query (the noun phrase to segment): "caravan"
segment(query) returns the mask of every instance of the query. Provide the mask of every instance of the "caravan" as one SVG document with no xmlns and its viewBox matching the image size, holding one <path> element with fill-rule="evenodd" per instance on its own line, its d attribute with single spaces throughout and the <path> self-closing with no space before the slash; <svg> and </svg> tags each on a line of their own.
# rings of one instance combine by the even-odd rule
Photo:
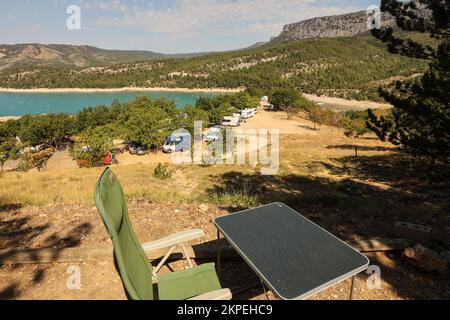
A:
<svg viewBox="0 0 450 320">
<path fill-rule="evenodd" d="M 231 116 L 225 116 L 222 123 L 222 126 L 227 127 L 238 127 L 240 123 L 240 118 L 235 117 Z"/>
<path fill-rule="evenodd" d="M 188 131 L 184 133 L 175 133 L 168 137 L 167 137 L 165 142 L 163 146 L 163 151 L 166 153 L 170 153 L 188 150 L 190 150 L 191 146 L 191 136 Z"/>
<path fill-rule="evenodd" d="M 253 117 L 257 113 L 257 109 L 255 108 L 251 108 L 253 109 L 245 109 L 241 111 L 241 115 L 242 119 L 249 119 Z"/>
<path fill-rule="evenodd" d="M 209 128 L 208 132 L 204 135 L 204 140 L 207 142 L 212 142 L 218 140 L 220 136 L 221 126 L 216 126 Z"/>
</svg>

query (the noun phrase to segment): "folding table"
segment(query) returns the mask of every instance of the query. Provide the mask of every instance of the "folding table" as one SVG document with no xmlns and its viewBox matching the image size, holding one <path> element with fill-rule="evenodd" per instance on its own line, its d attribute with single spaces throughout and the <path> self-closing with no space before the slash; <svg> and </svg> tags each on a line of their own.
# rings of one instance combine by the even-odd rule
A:
<svg viewBox="0 0 450 320">
<path fill-rule="evenodd" d="M 229 215 L 217 218 L 214 223 L 218 231 L 218 255 L 217 268 L 220 273 L 220 243 L 221 233 L 226 240 L 238 253 L 272 292 L 284 300 L 305 299 L 319 292 L 340 282 L 353 277 L 350 298 L 352 299 L 357 274 L 367 269 L 369 262 L 368 258 L 341 240 L 289 207 L 282 203 L 274 203 L 260 207 L 246 210 Z"/>
</svg>

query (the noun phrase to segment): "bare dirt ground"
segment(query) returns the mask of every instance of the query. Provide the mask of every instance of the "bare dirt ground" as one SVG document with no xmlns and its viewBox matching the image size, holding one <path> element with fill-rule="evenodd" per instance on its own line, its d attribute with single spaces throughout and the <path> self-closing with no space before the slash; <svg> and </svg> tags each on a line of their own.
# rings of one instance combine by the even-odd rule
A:
<svg viewBox="0 0 450 320">
<path fill-rule="evenodd" d="M 308 94 L 303 95 L 308 99 L 315 102 L 320 104 L 324 107 L 337 111 L 347 111 L 351 110 L 358 111 L 362 111 L 368 109 L 368 108 L 373 109 L 387 109 L 392 108 L 392 105 L 385 103 L 379 103 L 371 101 L 365 101 L 351 100 L 340 98 L 323 96 L 319 96 Z"/>
<path fill-rule="evenodd" d="M 77 163 L 70 157 L 68 149 L 63 151 L 59 151 L 54 153 L 52 157 L 48 160 L 46 168 L 48 170 L 53 170 L 66 169 L 77 168 Z"/>
<path fill-rule="evenodd" d="M 0 116 L 0 122 L 5 122 L 11 120 L 16 120 L 20 118 L 20 116 Z"/>
<path fill-rule="evenodd" d="M 342 239 L 375 238 L 394 238 L 393 226 L 398 219 L 419 223 L 428 223 L 437 215 L 448 215 L 450 205 L 448 181 L 430 182 L 425 170 L 416 170 L 396 156 L 394 147 L 370 136 L 358 139 L 346 138 L 340 129 L 325 126 L 319 131 L 314 131 L 310 122 L 302 119 L 286 120 L 286 113 L 263 112 L 240 127 L 244 129 L 282 129 L 280 174 L 273 176 L 261 176 L 255 168 L 232 166 L 184 166 L 177 168 L 171 179 L 159 181 L 152 176 L 154 164 L 165 160 L 152 154 L 144 157 L 121 155 L 119 166 L 114 168 L 124 187 L 134 228 L 141 242 L 151 241 L 174 232 L 192 228 L 203 228 L 207 236 L 200 242 L 214 241 L 216 235 L 212 220 L 216 217 L 258 204 L 281 200 Z M 93 185 L 102 168 L 90 169 L 73 168 L 73 161 L 64 153 L 59 153 L 50 160 L 47 169 L 42 172 L 21 173 L 7 172 L 0 176 L 0 249 L 21 248 L 108 247 L 110 242 L 91 199 Z M 119 275 L 110 261 L 77 263 L 81 271 L 81 290 L 69 290 L 66 285 L 70 264 L 56 264 L 0 266 L 0 299 L 126 299 Z M 399 252 L 368 255 L 372 263 L 381 266 L 381 289 L 369 290 L 366 284 L 368 275 L 363 273 L 358 278 L 355 299 L 450 299 L 450 283 L 448 275 L 422 271 L 406 263 Z M 235 299 L 266 299 L 264 292 L 260 287 L 242 291 L 246 287 L 257 282 L 257 278 L 241 259 L 227 259 L 222 264 L 221 286 L 232 288 Z M 346 281 L 316 295 L 311 299 L 348 299 L 350 281 Z M 173 197 L 179 201 L 154 200 L 154 194 L 166 188 L 170 190 L 182 189 L 183 197 Z M 170 264 L 175 269 L 183 268 L 185 264 L 181 261 Z M 354 156 L 354 146 L 359 145 L 359 157 Z M 200 204 L 194 196 L 203 195 Z M 207 210 L 201 209 L 201 204 L 207 204 Z M 171 272 L 166 266 L 162 272 Z M 196 261 L 200 264 L 209 261 Z"/>
<path fill-rule="evenodd" d="M 0 298 L 5 299 L 126 299 L 120 278 L 112 262 L 100 261 L 98 262 L 83 262 L 74 264 L 49 264 L 0 267 Z M 67 246 L 96 247 L 108 247 L 110 241 L 94 207 L 87 205 L 55 205 L 29 208 L 11 207 L 2 209 L 3 214 L 7 214 L 9 218 L 2 218 L 1 226 L 0 247 L 53 248 L 62 248 Z M 381 289 L 369 290 L 366 283 L 368 275 L 364 273 L 358 276 L 355 299 L 414 299 L 418 298 L 431 299 L 449 298 L 450 288 L 444 277 L 433 273 L 420 272 L 403 262 L 399 254 L 369 254 L 372 263 L 379 265 L 382 271 Z M 226 209 L 209 205 L 207 212 L 193 205 L 154 204 L 145 202 L 131 202 L 129 208 L 134 228 L 141 243 L 154 240 L 174 232 L 191 228 L 204 228 L 206 235 L 200 242 L 214 241 L 215 237 L 215 230 L 211 222 L 213 218 L 229 213 Z M 223 286 L 231 288 L 236 293 L 234 299 L 267 299 L 261 286 L 240 292 L 241 290 L 258 282 L 257 278 L 241 259 L 229 259 L 223 261 L 221 281 Z M 322 292 L 310 299 L 334 299 L 344 300 L 348 299 L 351 282 L 348 280 Z M 73 265 L 79 266 L 81 273 L 81 290 L 69 290 L 66 284 L 69 276 L 68 268 Z M 180 261 L 169 264 L 174 270 L 185 268 L 185 263 Z M 161 272 L 171 272 L 166 266 Z M 198 265 L 210 261 L 197 261 Z M 276 298 L 270 293 L 270 299 Z"/>
<path fill-rule="evenodd" d="M 313 130 L 312 124 L 310 121 L 297 117 L 292 119 L 288 119 L 286 112 L 275 112 L 267 111 L 263 109 L 259 109 L 257 115 L 254 117 L 241 124 L 239 128 L 244 130 L 253 129 L 257 130 L 261 129 L 265 129 L 270 130 L 276 129 L 280 130 L 280 134 L 284 134 L 307 135 L 316 136 L 320 133 Z"/>
</svg>

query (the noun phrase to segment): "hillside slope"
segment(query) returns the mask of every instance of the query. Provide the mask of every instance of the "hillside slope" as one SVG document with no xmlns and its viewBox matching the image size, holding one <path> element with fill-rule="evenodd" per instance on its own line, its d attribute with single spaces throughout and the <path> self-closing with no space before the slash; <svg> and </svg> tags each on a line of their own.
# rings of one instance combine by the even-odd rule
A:
<svg viewBox="0 0 450 320">
<path fill-rule="evenodd" d="M 63 67 L 76 68 L 92 66 L 100 66 L 149 60 L 165 58 L 175 58 L 196 56 L 200 54 L 187 54 L 169 55 L 148 51 L 134 51 L 106 50 L 91 46 L 68 45 L 54 44 L 47 45 L 41 44 L 18 44 L 14 45 L 0 45 L 0 71 L 10 68 L 37 67 Z"/>
<path fill-rule="evenodd" d="M 353 98 L 359 94 L 366 96 L 368 91 L 375 91 L 378 81 L 397 76 L 406 76 L 423 71 L 427 62 L 390 54 L 382 44 L 370 36 L 302 40 L 289 42 L 273 42 L 254 48 L 237 51 L 213 54 L 190 58 L 160 60 L 135 63 L 129 63 L 93 68 L 39 68 L 10 70 L 0 73 L 0 87 L 16 88 L 113 88 L 134 86 L 139 87 L 165 87 L 206 88 L 221 87 L 225 88 L 254 87 L 268 89 L 288 83 L 294 85 L 306 93 L 321 93 L 346 97 L 349 93 Z"/>
</svg>

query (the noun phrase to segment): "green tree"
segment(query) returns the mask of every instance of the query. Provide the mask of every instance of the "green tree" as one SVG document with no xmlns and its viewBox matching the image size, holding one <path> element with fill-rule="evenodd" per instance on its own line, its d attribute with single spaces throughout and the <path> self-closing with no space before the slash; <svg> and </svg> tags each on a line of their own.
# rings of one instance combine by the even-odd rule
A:
<svg viewBox="0 0 450 320">
<path fill-rule="evenodd" d="M 344 118 L 343 120 L 343 124 L 345 131 L 345 135 L 349 137 L 354 137 L 356 138 L 361 137 L 368 133 L 370 131 L 368 127 L 367 128 L 366 120 L 360 118 L 352 119 L 348 118 Z"/>
<path fill-rule="evenodd" d="M 176 122 L 178 128 L 182 128 L 186 129 L 190 132 L 192 137 L 194 136 L 194 125 L 195 121 L 200 121 L 203 123 L 203 127 L 209 127 L 209 116 L 207 112 L 199 108 L 197 108 L 191 105 L 188 105 L 181 109 L 179 113 L 179 118 Z"/>
<path fill-rule="evenodd" d="M 240 101 L 232 95 L 221 95 L 212 98 L 208 97 L 200 97 L 196 103 L 196 107 L 204 111 L 208 114 L 209 122 L 211 124 L 220 124 L 225 116 L 231 115 L 231 114 L 240 111 L 236 105 L 236 101 Z"/>
<path fill-rule="evenodd" d="M 110 132 L 113 130 L 112 125 L 106 125 L 93 128 L 89 128 L 74 138 L 76 143 L 70 148 L 70 153 L 73 158 L 78 161 L 79 166 L 95 167 L 103 165 L 103 160 L 112 145 L 113 137 Z"/>
<path fill-rule="evenodd" d="M 300 111 L 305 110 L 307 111 L 315 105 L 314 103 L 308 100 L 297 90 L 293 88 L 283 88 L 274 91 L 270 96 L 269 101 L 280 109 L 286 111 L 288 118 L 289 119 L 298 114 Z"/>
<path fill-rule="evenodd" d="M 356 137 L 354 138 L 362 137 L 370 131 L 366 123 L 368 119 L 367 112 L 359 111 L 347 111 L 342 119 L 340 124 L 345 130 L 345 135 L 349 137 Z"/>
<path fill-rule="evenodd" d="M 123 106 L 116 99 L 109 107 L 102 105 L 95 107 L 91 107 L 85 108 L 79 112 L 76 119 L 78 132 L 81 132 L 89 128 L 105 125 L 109 123 L 117 123 L 121 116 L 123 112 Z"/>
<path fill-rule="evenodd" d="M 6 161 L 10 160 L 15 159 L 17 155 L 16 141 L 13 137 L 8 139 L 0 140 L 0 163 L 1 171 L 3 171 L 4 165 Z"/>
<path fill-rule="evenodd" d="M 317 125 L 320 131 L 320 129 L 321 125 L 325 122 L 326 116 L 326 111 L 321 108 L 318 106 L 314 106 L 308 110 L 308 118 L 313 122 L 314 126 L 314 130 L 317 130 Z"/>
<path fill-rule="evenodd" d="M 5 139 L 15 138 L 17 137 L 20 130 L 20 120 L 11 120 L 4 122 L 0 122 L 0 141 L 7 140 Z"/>
<path fill-rule="evenodd" d="M 230 104 L 235 108 L 239 110 L 254 108 L 259 106 L 259 100 L 256 96 L 252 96 L 248 93 L 247 92 L 243 92 L 234 95 L 230 95 L 231 99 Z"/>
<path fill-rule="evenodd" d="M 140 97 L 131 102 L 126 104 L 124 112 L 126 117 L 125 126 L 125 135 L 128 140 L 136 143 L 148 148 L 161 146 L 165 139 L 176 127 L 175 114 L 178 112 L 174 103 L 163 99 L 153 100 L 146 97 Z"/>
<path fill-rule="evenodd" d="M 394 106 L 393 110 L 391 115 L 378 117 L 369 110 L 368 127 L 375 132 L 381 140 L 388 140 L 410 154 L 417 157 L 424 157 L 429 160 L 430 165 L 434 166 L 437 159 L 448 163 L 450 156 L 450 33 L 449 25 L 450 13 L 450 1 L 432 0 L 425 0 L 406 2 L 401 2 L 393 0 L 383 0 L 381 9 L 390 13 L 395 16 L 399 27 L 406 31 L 414 31 L 429 34 L 438 42 L 437 47 L 409 39 L 402 38 L 395 34 L 394 29 L 374 30 L 372 34 L 387 44 L 390 52 L 411 57 L 419 57 L 430 61 L 429 68 L 420 78 L 404 83 L 397 82 L 394 88 L 380 89 L 380 94 Z"/>
<path fill-rule="evenodd" d="M 33 116 L 26 116 L 20 119 L 20 127 L 19 136 L 22 142 L 31 146 L 34 146 L 42 144 L 46 144 L 55 148 L 58 149 L 71 138 L 69 137 L 75 133 L 76 133 L 76 118 L 67 114 L 47 114 L 49 115 Z"/>
</svg>

